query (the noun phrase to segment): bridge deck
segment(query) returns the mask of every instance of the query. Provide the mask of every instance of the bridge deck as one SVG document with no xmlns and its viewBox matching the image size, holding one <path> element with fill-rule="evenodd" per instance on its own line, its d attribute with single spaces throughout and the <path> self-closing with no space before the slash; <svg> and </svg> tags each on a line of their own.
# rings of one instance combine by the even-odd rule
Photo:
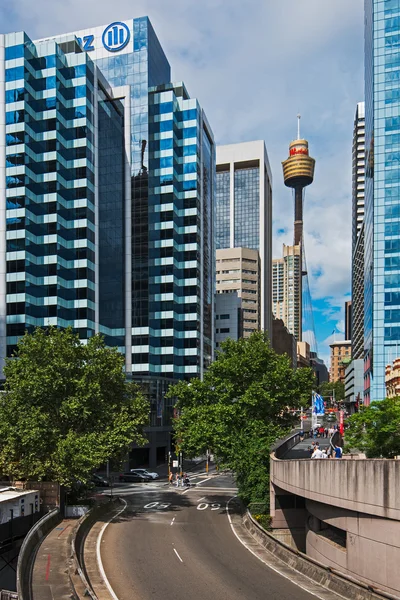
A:
<svg viewBox="0 0 400 600">
<path fill-rule="evenodd" d="M 318 441 L 321 449 L 325 448 L 329 448 L 330 442 L 329 438 L 318 438 L 315 440 L 308 438 L 300 442 L 292 448 L 285 453 L 281 458 L 284 460 L 293 459 L 301 459 L 310 458 L 310 454 L 308 449 L 311 445 L 312 441 Z"/>
</svg>

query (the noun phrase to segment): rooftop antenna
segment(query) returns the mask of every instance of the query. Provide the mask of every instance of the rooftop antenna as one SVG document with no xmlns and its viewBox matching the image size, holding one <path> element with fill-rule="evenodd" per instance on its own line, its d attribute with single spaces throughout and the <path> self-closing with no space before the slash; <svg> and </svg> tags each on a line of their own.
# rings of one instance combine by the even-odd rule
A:
<svg viewBox="0 0 400 600">
<path fill-rule="evenodd" d="M 300 134 L 300 124 L 301 114 L 299 114 L 301 113 L 297 114 L 298 124 L 298 132 L 297 139 L 299 140 L 301 139 Z"/>
</svg>

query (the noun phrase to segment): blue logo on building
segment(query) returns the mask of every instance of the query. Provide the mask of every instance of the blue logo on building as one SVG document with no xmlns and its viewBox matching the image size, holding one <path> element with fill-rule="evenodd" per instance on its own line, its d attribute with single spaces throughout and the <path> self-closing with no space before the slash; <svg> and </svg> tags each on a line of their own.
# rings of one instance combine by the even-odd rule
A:
<svg viewBox="0 0 400 600">
<path fill-rule="evenodd" d="M 126 47 L 129 42 L 130 38 L 130 31 L 128 27 L 125 23 L 119 22 L 114 22 L 107 27 L 104 31 L 102 37 L 103 46 L 107 50 L 111 52 L 117 52 L 121 50 Z"/>
</svg>

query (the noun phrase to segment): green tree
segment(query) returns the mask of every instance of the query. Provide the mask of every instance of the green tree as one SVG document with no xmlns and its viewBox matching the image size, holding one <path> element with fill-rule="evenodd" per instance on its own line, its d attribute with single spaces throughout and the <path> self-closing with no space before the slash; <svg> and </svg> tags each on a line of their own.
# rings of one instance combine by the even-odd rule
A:
<svg viewBox="0 0 400 600">
<path fill-rule="evenodd" d="M 228 339 L 222 345 L 222 351 L 218 353 L 215 361 L 205 373 L 203 381 L 198 379 L 179 383 L 169 389 L 168 396 L 176 398 L 179 415 L 175 423 L 176 442 L 185 454 L 191 457 L 203 454 L 208 450 L 215 453 L 222 467 L 233 469 L 236 475 L 241 497 L 247 502 L 265 499 L 269 493 L 269 455 L 271 446 L 277 438 L 285 434 L 294 423 L 293 413 L 288 409 L 295 409 L 310 403 L 313 375 L 311 369 L 292 370 L 288 357 L 276 354 L 271 348 L 264 333 L 256 332 L 249 339 L 236 341 Z"/>
<path fill-rule="evenodd" d="M 345 387 L 343 381 L 335 381 L 333 382 L 324 382 L 321 384 L 319 389 L 320 393 L 326 401 L 330 397 L 334 397 L 336 402 L 339 402 L 345 399 Z"/>
<path fill-rule="evenodd" d="M 390 458 L 400 454 L 400 397 L 397 397 L 373 402 L 368 406 L 362 406 L 359 412 L 351 416 L 346 421 L 345 440 L 347 448 L 356 448 L 361 451 L 366 453 L 369 458 L 377 458 L 379 457 Z"/>
<path fill-rule="evenodd" d="M 142 427 L 147 423 L 149 409 L 147 401 L 134 383 L 127 381 L 124 372 L 124 358 L 116 349 L 107 347 L 102 337 L 97 335 L 89 339 L 85 346 L 71 329 L 61 330 L 53 328 L 46 330 L 38 328 L 31 334 L 26 334 L 19 341 L 15 358 L 8 359 L 5 369 L 6 380 L 5 391 L 0 398 L 0 472 L 13 478 L 22 478 L 57 481 L 61 484 L 68 485 L 75 479 L 86 481 L 93 470 L 112 457 L 122 457 L 131 442 L 143 443 Z"/>
</svg>

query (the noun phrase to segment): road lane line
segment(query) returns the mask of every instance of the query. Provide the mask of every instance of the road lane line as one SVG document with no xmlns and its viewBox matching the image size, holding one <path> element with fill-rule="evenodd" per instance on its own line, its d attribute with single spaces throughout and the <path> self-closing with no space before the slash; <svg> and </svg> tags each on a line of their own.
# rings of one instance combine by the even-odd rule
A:
<svg viewBox="0 0 400 600">
<path fill-rule="evenodd" d="M 325 600 L 323 595 L 319 595 L 311 590 L 307 587 L 295 581 L 287 575 L 282 572 L 267 562 L 260 556 L 251 549 L 239 536 L 236 532 L 229 512 L 229 503 L 238 496 L 234 496 L 228 500 L 226 504 L 226 510 L 230 526 L 235 536 L 241 544 L 266 566 L 298 587 L 302 589 L 321 600 Z M 293 570 L 295 574 L 300 574 L 294 568 Z M 312 579 L 311 582 L 315 584 L 315 583 Z M 329 588 L 325 591 L 330 591 Z M 321 594 L 324 592 L 321 589 Z M 285 563 L 282 564 L 285 565 Z"/>
<path fill-rule="evenodd" d="M 175 520 L 175 517 L 174 517 L 171 522 L 171 526 L 172 526 Z"/>
<path fill-rule="evenodd" d="M 101 557 L 101 543 L 102 537 L 107 526 L 123 512 L 127 507 L 127 503 L 123 498 L 122 501 L 124 503 L 124 507 L 118 511 L 115 515 L 104 524 L 101 530 L 97 540 L 96 549 L 97 560 L 99 569 L 102 577 L 113 599 L 114 600 L 119 600 L 112 587 L 105 573 Z"/>
<path fill-rule="evenodd" d="M 182 562 L 183 564 L 183 560 L 182 559 L 175 548 L 174 547 L 174 551 L 181 563 Z"/>
<path fill-rule="evenodd" d="M 206 499 L 206 497 L 203 497 L 201 498 L 197 501 L 198 503 L 201 502 L 201 501 Z"/>
<path fill-rule="evenodd" d="M 196 484 L 198 486 L 212 479 L 213 479 L 213 477 L 209 477 L 201 481 Z"/>
</svg>

